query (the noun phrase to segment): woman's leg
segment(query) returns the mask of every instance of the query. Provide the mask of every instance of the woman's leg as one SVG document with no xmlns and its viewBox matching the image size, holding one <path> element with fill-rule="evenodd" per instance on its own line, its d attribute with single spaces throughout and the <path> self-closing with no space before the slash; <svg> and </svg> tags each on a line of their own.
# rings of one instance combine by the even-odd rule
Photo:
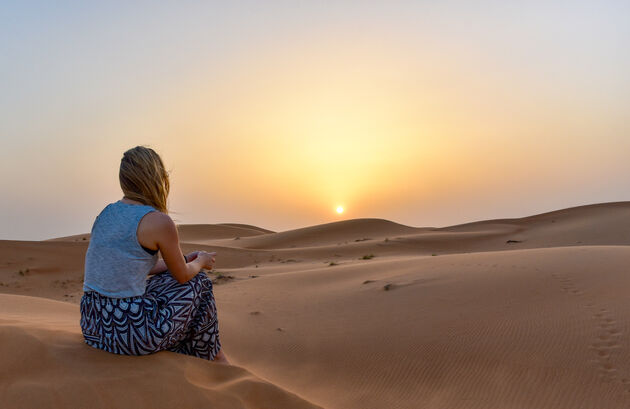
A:
<svg viewBox="0 0 630 409">
<path fill-rule="evenodd" d="M 81 326 L 85 341 L 88 345 L 114 353 L 129 355 L 145 355 L 157 351 L 158 346 L 162 339 L 155 334 L 160 332 L 154 328 L 149 328 L 147 324 L 151 322 L 154 309 L 150 302 L 141 297 L 112 298 L 90 291 L 84 294 L 81 300 Z"/>
<path fill-rule="evenodd" d="M 212 289 L 212 281 L 202 272 L 186 283 L 180 284 L 168 273 L 163 273 L 159 277 L 152 278 L 148 286 L 148 290 L 159 298 L 167 317 L 177 318 L 173 330 L 175 336 L 170 337 L 169 342 L 163 345 L 163 349 L 194 356 L 209 360 L 215 359 L 221 348 L 219 337 L 217 311 Z M 178 313 L 171 313 L 168 308 L 175 308 Z M 180 319 L 185 315 L 185 321 Z M 225 361 L 225 356 L 221 355 Z"/>
</svg>

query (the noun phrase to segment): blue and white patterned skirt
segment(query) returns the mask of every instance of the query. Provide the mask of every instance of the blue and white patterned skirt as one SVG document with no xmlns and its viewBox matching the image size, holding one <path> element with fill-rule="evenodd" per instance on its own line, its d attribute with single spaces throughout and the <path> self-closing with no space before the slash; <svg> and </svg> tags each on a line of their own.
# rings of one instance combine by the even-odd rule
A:
<svg viewBox="0 0 630 409">
<path fill-rule="evenodd" d="M 180 283 L 167 271 L 153 276 L 148 279 L 145 294 L 141 296 L 122 298 L 111 298 L 94 291 L 85 291 L 80 302 L 81 319 L 80 324 L 85 341 L 88 345 L 114 353 L 128 355 L 144 355 L 166 350 L 194 356 L 212 361 L 221 348 L 219 339 L 217 313 L 211 280 L 202 272 L 186 283 Z"/>
</svg>

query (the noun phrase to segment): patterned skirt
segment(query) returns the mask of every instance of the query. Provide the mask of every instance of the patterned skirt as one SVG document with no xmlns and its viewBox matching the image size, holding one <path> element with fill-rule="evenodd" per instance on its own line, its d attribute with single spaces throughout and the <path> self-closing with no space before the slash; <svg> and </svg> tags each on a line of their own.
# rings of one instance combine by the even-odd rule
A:
<svg viewBox="0 0 630 409">
<path fill-rule="evenodd" d="M 173 278 L 169 271 L 151 276 L 148 281 L 145 294 L 141 296 L 122 298 L 111 298 L 94 291 L 85 291 L 80 302 L 81 319 L 80 324 L 85 341 L 88 345 L 114 353 L 128 355 L 144 355 L 166 350 L 194 356 L 212 361 L 221 348 L 219 339 L 217 313 L 211 280 L 202 272 L 183 285 Z"/>
</svg>

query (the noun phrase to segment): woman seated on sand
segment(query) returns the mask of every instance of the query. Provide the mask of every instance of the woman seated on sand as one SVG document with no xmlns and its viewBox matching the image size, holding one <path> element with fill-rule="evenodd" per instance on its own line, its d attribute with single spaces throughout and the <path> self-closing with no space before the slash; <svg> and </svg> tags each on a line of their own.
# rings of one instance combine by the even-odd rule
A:
<svg viewBox="0 0 630 409">
<path fill-rule="evenodd" d="M 122 199 L 107 205 L 95 219 L 85 260 L 84 293 L 80 303 L 82 333 L 87 344 L 113 353 L 129 355 L 144 355 L 163 350 L 167 350 L 228 364 L 219 340 L 217 314 L 211 281 L 201 269 L 211 269 L 215 261 L 214 254 L 201 251 L 182 255 L 176 225 L 167 213 L 166 203 L 169 192 L 169 177 L 158 154 L 152 149 L 142 146 L 138 146 L 125 152 L 120 164 L 119 179 L 124 195 Z M 158 249 L 164 259 L 158 262 Z"/>
</svg>

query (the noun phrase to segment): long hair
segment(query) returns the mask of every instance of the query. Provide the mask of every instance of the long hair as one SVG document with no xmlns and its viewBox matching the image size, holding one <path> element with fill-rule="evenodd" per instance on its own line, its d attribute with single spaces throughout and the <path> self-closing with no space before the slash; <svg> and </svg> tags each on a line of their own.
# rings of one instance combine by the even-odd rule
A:
<svg viewBox="0 0 630 409">
<path fill-rule="evenodd" d="M 144 146 L 137 146 L 124 152 L 120 165 L 119 176 L 120 185 L 125 197 L 151 206 L 164 213 L 168 214 L 167 203 L 167 199 L 170 189 L 169 176 L 159 155 L 151 148 Z"/>
</svg>

